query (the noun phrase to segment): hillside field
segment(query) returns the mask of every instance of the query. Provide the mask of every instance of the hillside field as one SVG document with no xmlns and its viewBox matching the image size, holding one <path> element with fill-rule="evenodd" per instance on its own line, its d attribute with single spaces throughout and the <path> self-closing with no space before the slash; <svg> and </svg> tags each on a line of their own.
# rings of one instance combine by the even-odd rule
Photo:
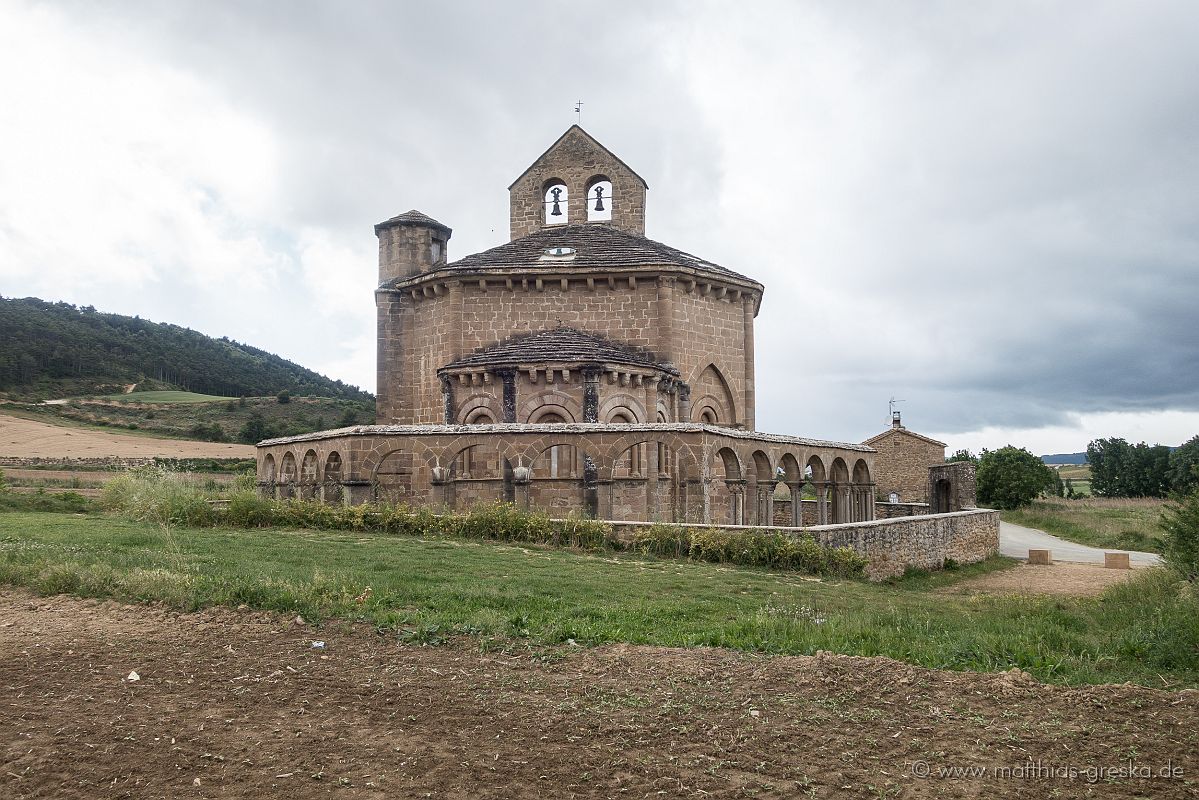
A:
<svg viewBox="0 0 1199 800">
<path fill-rule="evenodd" d="M 74 398 L 52 403 L 0 403 L 0 413 L 41 420 L 49 424 L 83 425 L 92 428 L 110 428 L 149 433 L 158 437 L 252 444 L 263 439 L 305 433 L 358 424 L 369 424 L 374 422 L 374 405 L 368 402 L 320 397 L 292 397 L 288 403 L 280 403 L 276 397 L 230 398 L 171 391 L 155 391 L 89 398 Z"/>
<path fill-rule="evenodd" d="M 171 390 L 161 390 L 157 391 L 140 391 L 102 396 L 97 399 L 133 403 L 178 403 L 221 402 L 236 401 L 238 398 L 200 394 L 191 392 Z"/>
<path fill-rule="evenodd" d="M 52 424 L 35 419 L 0 414 L 0 457 L 24 459 L 68 460 L 75 459 L 136 459 L 157 458 L 180 459 L 252 459 L 256 456 L 254 447 L 241 444 L 204 442 L 167 439 L 121 431 Z M 70 480 L 65 476 L 57 476 L 63 480 Z"/>
</svg>

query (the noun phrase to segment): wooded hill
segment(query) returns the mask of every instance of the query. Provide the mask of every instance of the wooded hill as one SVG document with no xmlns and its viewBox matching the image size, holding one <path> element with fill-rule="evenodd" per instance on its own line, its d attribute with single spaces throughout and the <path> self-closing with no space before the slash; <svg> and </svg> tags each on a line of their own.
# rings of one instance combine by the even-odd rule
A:
<svg viewBox="0 0 1199 800">
<path fill-rule="evenodd" d="M 213 338 L 183 327 L 97 311 L 91 306 L 78 307 L 65 303 L 51 303 L 36 298 L 0 299 L 0 390 L 14 396 L 72 396 L 120 391 L 128 384 L 147 384 L 153 388 L 177 388 L 199 393 L 235 397 L 269 396 L 287 390 L 294 395 L 370 401 L 372 396 L 358 388 L 318 374 L 268 352 L 225 338 Z"/>
</svg>

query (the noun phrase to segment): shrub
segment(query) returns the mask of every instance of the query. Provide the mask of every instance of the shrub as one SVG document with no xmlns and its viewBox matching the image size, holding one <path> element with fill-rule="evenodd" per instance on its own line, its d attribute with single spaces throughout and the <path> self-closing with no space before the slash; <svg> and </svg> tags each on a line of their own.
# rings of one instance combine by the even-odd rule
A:
<svg viewBox="0 0 1199 800">
<path fill-rule="evenodd" d="M 1199 489 L 1182 498 L 1175 504 L 1167 507 L 1162 516 L 1160 525 L 1164 532 L 1162 548 L 1163 558 L 1168 566 L 1188 581 L 1194 583 L 1199 580 Z"/>
<path fill-rule="evenodd" d="M 278 404 L 286 404 L 290 403 L 291 397 L 290 390 L 284 389 L 279 392 L 276 397 Z"/>
<path fill-rule="evenodd" d="M 658 524 L 639 531 L 633 537 L 632 547 L 635 551 L 670 557 L 686 557 L 692 560 L 789 570 L 842 577 L 853 577 L 863 575 L 868 561 L 850 548 L 828 548 L 819 544 L 811 537 L 764 530 L 755 530 L 731 532 L 715 528 L 686 528 L 678 525 Z"/>
<path fill-rule="evenodd" d="M 0 468 L 0 492 L 5 492 L 8 488 L 3 470 Z"/>
<path fill-rule="evenodd" d="M 130 518 L 163 526 L 181 525 L 202 527 L 214 524 L 215 514 L 208 496 L 200 489 L 188 483 L 182 474 L 157 465 L 136 468 L 115 478 L 104 486 L 101 495 L 101 504 L 105 509 L 119 511 Z"/>
</svg>

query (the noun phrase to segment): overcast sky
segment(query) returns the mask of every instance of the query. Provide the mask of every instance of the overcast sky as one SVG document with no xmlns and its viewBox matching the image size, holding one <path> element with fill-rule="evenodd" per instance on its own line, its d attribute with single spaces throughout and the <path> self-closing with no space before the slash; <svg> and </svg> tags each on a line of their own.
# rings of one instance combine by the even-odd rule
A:
<svg viewBox="0 0 1199 800">
<path fill-rule="evenodd" d="M 1199 8 L 1196 2 L 695 2 L 176 2 L 34 3 L 0 0 L 0 294 L 60 300 L 172 323 L 253 344 L 340 379 L 374 390 L 375 222 L 415 207 L 452 226 L 451 260 L 508 240 L 507 185 L 575 120 L 574 101 L 584 100 L 582 125 L 648 180 L 647 235 L 756 278 L 768 287 L 757 324 L 758 427 L 775 432 L 857 442 L 883 429 L 894 396 L 909 428 L 961 447 L 1025 446 L 1039 453 L 1078 451 L 1092 438 L 1111 435 L 1175 445 L 1199 432 Z"/>
</svg>

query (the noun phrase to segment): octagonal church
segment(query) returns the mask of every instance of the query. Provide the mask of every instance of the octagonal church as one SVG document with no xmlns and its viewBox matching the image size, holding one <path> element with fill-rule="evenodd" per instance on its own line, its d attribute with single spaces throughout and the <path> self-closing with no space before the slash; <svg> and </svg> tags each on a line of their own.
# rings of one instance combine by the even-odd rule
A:
<svg viewBox="0 0 1199 800">
<path fill-rule="evenodd" d="M 648 184 L 628 165 L 575 124 L 510 184 L 510 242 L 457 260 L 448 257 L 452 228 L 414 209 L 375 225 L 379 246 L 377 396 L 377 424 L 264 441 L 258 448 L 258 477 L 265 494 L 321 498 L 330 502 L 399 501 L 460 510 L 482 502 L 505 501 L 559 515 L 574 513 L 612 519 L 771 525 L 774 495 L 785 483 L 791 496 L 815 498 L 791 504 L 791 525 L 870 520 L 874 517 L 873 450 L 867 446 L 756 432 L 754 326 L 765 288 L 748 276 L 646 237 L 645 224 Z"/>
</svg>

